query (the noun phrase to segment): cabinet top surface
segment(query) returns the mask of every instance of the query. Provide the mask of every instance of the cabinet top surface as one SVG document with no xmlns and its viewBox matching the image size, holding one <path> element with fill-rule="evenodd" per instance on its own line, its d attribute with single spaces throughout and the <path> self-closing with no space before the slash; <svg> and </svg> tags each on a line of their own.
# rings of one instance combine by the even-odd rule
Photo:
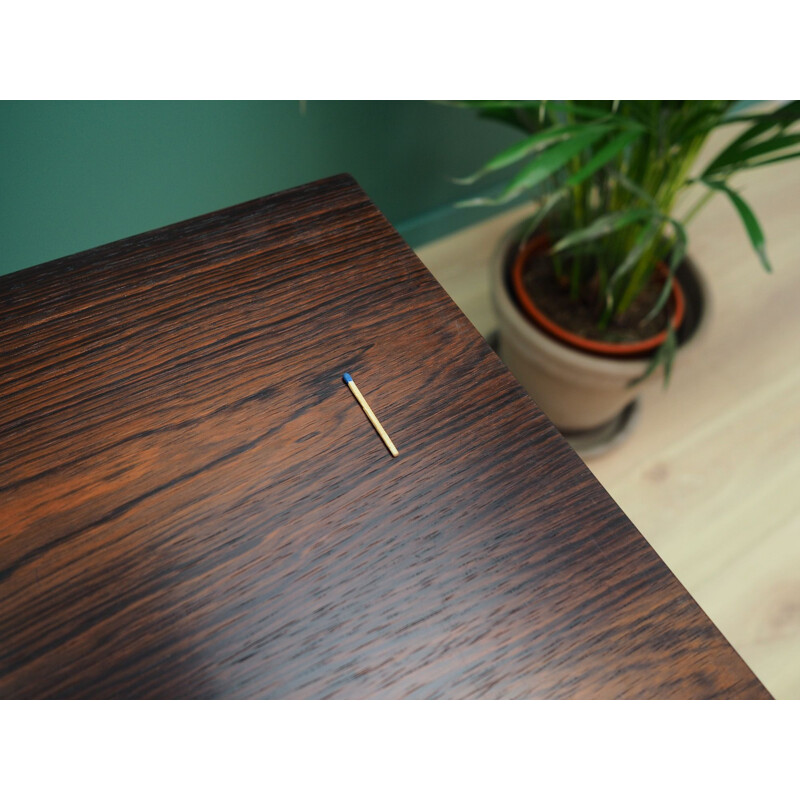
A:
<svg viewBox="0 0 800 800">
<path fill-rule="evenodd" d="M 0 697 L 768 697 L 762 686 L 355 182 L 340 175 L 0 278 Z M 401 453 L 393 459 L 341 379 L 351 374 Z"/>
</svg>

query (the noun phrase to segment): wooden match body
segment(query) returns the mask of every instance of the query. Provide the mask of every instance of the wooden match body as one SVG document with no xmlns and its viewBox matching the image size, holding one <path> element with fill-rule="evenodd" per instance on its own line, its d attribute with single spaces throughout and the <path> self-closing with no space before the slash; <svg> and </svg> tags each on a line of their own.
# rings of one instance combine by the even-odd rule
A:
<svg viewBox="0 0 800 800">
<path fill-rule="evenodd" d="M 385 444 L 394 458 L 399 455 L 398 451 L 358 388 L 349 373 L 344 373 L 343 378 Z"/>
</svg>

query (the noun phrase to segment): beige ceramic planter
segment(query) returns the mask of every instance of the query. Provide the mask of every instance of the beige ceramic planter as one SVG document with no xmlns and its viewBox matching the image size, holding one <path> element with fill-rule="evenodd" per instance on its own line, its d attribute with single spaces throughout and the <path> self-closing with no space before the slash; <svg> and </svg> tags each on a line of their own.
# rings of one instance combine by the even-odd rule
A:
<svg viewBox="0 0 800 800">
<path fill-rule="evenodd" d="M 525 389 L 559 429 L 565 432 L 584 431 L 600 427 L 614 419 L 641 392 L 642 383 L 632 386 L 631 382 L 643 375 L 650 361 L 646 358 L 622 360 L 587 354 L 560 343 L 536 327 L 517 308 L 506 287 L 504 257 L 494 258 L 491 276 L 491 296 L 498 320 L 499 355 Z M 657 378 L 657 371 L 647 379 Z"/>
</svg>

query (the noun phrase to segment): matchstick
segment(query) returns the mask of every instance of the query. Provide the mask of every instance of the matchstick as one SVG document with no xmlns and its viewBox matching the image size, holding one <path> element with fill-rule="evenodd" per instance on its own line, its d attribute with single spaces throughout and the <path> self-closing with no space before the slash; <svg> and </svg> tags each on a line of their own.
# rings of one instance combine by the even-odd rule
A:
<svg viewBox="0 0 800 800">
<path fill-rule="evenodd" d="M 365 413 L 387 447 L 393 457 L 398 456 L 398 451 L 387 434 L 353 380 L 349 373 L 344 373 L 343 378 Z"/>
</svg>

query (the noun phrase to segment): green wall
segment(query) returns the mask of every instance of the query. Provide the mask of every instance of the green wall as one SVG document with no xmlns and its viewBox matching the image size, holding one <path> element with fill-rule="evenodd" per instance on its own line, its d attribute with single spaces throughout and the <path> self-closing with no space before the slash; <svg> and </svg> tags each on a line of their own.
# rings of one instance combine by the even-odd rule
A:
<svg viewBox="0 0 800 800">
<path fill-rule="evenodd" d="M 0 102 L 0 274 L 9 272 L 340 172 L 350 172 L 413 247 L 486 216 L 486 211 L 453 208 L 454 201 L 464 197 L 466 190 L 451 183 L 448 178 L 470 173 L 499 149 L 517 140 L 520 135 L 496 123 L 478 120 L 468 111 L 418 101 L 370 101 L 136 102 Z"/>
</svg>

